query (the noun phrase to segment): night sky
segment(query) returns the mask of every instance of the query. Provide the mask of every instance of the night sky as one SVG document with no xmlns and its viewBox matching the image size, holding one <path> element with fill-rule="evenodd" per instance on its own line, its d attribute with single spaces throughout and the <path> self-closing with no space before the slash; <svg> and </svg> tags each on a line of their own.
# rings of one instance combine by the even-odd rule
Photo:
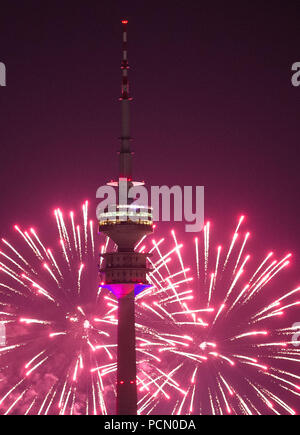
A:
<svg viewBox="0 0 300 435">
<path fill-rule="evenodd" d="M 247 227 L 252 233 L 252 247 L 261 257 L 272 248 L 282 255 L 292 250 L 295 257 L 287 277 L 290 287 L 300 282 L 299 175 L 299 133 L 300 89 L 291 86 L 291 65 L 300 60 L 299 1 L 245 2 L 223 2 L 221 6 L 213 2 L 191 1 L 112 2 L 92 1 L 19 1 L 1 3 L 0 19 L 0 60 L 7 65 L 7 87 L 0 87 L 0 136 L 1 234 L 10 234 L 12 224 L 38 225 L 46 236 L 54 207 L 75 208 L 87 198 L 94 202 L 97 187 L 116 176 L 120 128 L 119 102 L 121 78 L 121 18 L 129 19 L 129 42 L 130 82 L 133 99 L 132 131 L 135 154 L 134 177 L 153 185 L 205 185 L 205 214 L 218 229 L 218 235 L 226 240 L 231 236 L 237 218 L 243 211 L 247 216 Z"/>
</svg>

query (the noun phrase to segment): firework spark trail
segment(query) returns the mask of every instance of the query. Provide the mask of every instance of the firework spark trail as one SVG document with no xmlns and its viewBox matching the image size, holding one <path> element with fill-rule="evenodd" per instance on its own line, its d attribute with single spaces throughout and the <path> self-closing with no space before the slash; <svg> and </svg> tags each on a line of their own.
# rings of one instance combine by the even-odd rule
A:
<svg viewBox="0 0 300 435">
<path fill-rule="evenodd" d="M 169 269 L 166 260 L 165 262 L 165 258 L 166 257 L 162 256 L 159 246 L 159 245 L 153 238 L 153 244 L 155 248 L 159 255 L 160 259 L 160 260 L 164 265 L 168 273 L 170 274 L 170 270 Z M 175 249 L 176 251 L 178 250 L 178 246 L 177 245 Z"/>
<path fill-rule="evenodd" d="M 64 219 L 63 214 L 59 208 L 58 210 L 57 210 L 60 223 L 60 225 L 62 232 L 64 242 L 66 243 L 69 249 L 71 249 L 70 239 L 68 233 L 65 223 Z"/>
<path fill-rule="evenodd" d="M 238 295 L 227 311 L 227 316 L 232 309 L 233 311 L 233 309 L 235 306 L 244 295 L 249 288 L 249 284 L 247 284 Z"/>
<path fill-rule="evenodd" d="M 232 412 L 227 400 L 226 395 L 222 387 L 221 383 L 217 380 L 217 383 L 223 399 L 226 409 L 228 414 L 231 414 Z"/>
<path fill-rule="evenodd" d="M 37 398 L 35 397 L 25 412 L 24 415 L 28 415 L 30 412 L 33 406 L 35 405 Z"/>
<path fill-rule="evenodd" d="M 0 400 L 0 405 L 2 405 L 2 404 L 8 396 L 12 393 L 24 382 L 24 377 L 23 379 L 13 386 Z"/>
<path fill-rule="evenodd" d="M 88 201 L 86 201 L 83 205 L 82 207 L 83 211 L 84 226 L 84 230 L 85 248 L 85 253 L 87 253 L 87 249 L 88 233 L 88 228 L 87 230 L 88 222 Z"/>
<path fill-rule="evenodd" d="M 172 230 L 171 233 L 174 241 L 177 248 L 176 252 L 178 256 L 180 262 L 181 268 L 184 274 L 185 279 L 187 279 L 186 270 L 183 263 L 182 256 L 181 256 L 179 244 L 178 244 L 175 232 L 176 231 Z"/>
<path fill-rule="evenodd" d="M 259 397 L 264 401 L 266 405 L 276 413 L 277 413 L 275 409 L 274 408 L 273 404 L 269 401 L 264 393 L 258 388 L 248 379 L 247 380 L 248 382 L 256 392 Z"/>
<path fill-rule="evenodd" d="M 54 280 L 57 284 L 58 286 L 60 285 L 58 280 L 52 271 L 47 263 L 44 263 L 44 268 L 48 271 L 50 275 Z"/>
<path fill-rule="evenodd" d="M 207 274 L 208 262 L 209 244 L 209 223 L 207 223 L 204 227 L 204 255 L 205 261 L 204 259 L 205 278 Z"/>
<path fill-rule="evenodd" d="M 60 278 L 64 278 L 63 277 L 62 273 L 55 259 L 53 254 L 52 253 L 51 249 L 47 249 L 47 253 L 49 256 L 56 269 L 60 276 Z"/>
<path fill-rule="evenodd" d="M 42 253 L 41 252 L 38 248 L 37 246 L 32 239 L 27 231 L 24 231 L 24 233 L 26 237 L 29 241 L 31 245 L 32 245 L 34 250 L 39 258 L 42 259 L 43 257 Z"/>
<path fill-rule="evenodd" d="M 216 266 L 215 264 L 214 279 L 213 286 L 214 288 L 218 277 L 218 273 L 220 261 L 221 252 L 222 250 L 222 246 L 219 246 L 217 251 Z"/>
<path fill-rule="evenodd" d="M 280 303 L 284 300 L 291 296 L 300 292 L 300 288 L 298 288 L 294 290 L 287 293 L 283 296 L 281 298 L 277 299 L 269 305 L 258 312 L 252 317 L 254 319 L 269 311 L 275 307 L 277 307 L 281 305 Z M 280 310 L 280 311 L 285 308 L 283 307 L 281 307 Z M 296 305 L 299 303 L 297 302 L 294 304 Z M 290 305 L 293 306 L 293 304 Z M 277 310 L 276 310 L 277 312 L 279 311 Z"/>
<path fill-rule="evenodd" d="M 212 272 L 211 276 L 210 285 L 209 287 L 208 302 L 207 306 L 209 307 L 210 305 L 212 295 L 213 285 L 215 276 Z"/>
<path fill-rule="evenodd" d="M 42 403 L 40 408 L 38 412 L 38 415 L 41 415 L 44 407 L 45 407 L 46 404 L 48 399 L 51 395 L 52 392 L 54 388 L 54 387 L 53 385 L 47 393 L 43 402 Z"/>
<path fill-rule="evenodd" d="M 199 252 L 199 240 L 197 236 L 195 239 L 195 246 L 196 262 L 197 274 L 197 278 L 200 279 L 200 269 Z"/>
<path fill-rule="evenodd" d="M 247 256 L 241 266 L 237 273 L 235 275 L 232 283 L 228 290 L 228 291 L 225 298 L 224 302 L 226 302 L 232 292 L 234 288 L 237 283 L 237 282 L 243 273 L 244 269 L 245 266 L 250 257 L 251 256 Z"/>
<path fill-rule="evenodd" d="M 95 252 L 94 236 L 94 231 L 93 222 L 91 219 L 89 223 L 90 225 L 90 235 L 91 239 L 92 249 L 93 255 Z"/>
<path fill-rule="evenodd" d="M 57 229 L 58 227 L 59 235 L 60 239 L 63 239 L 63 234 L 60 222 L 58 211 L 58 209 L 55 209 L 54 212 L 55 217 L 56 221 Z"/>
<path fill-rule="evenodd" d="M 82 261 L 82 251 L 81 240 L 80 225 L 76 225 L 78 226 L 76 227 L 77 233 L 78 247 L 79 251 L 80 261 Z"/>
<path fill-rule="evenodd" d="M 292 415 L 296 415 L 296 412 L 291 408 L 283 401 L 277 396 L 271 392 L 266 389 L 263 389 L 269 396 L 271 398 L 285 409 L 288 413 Z"/>
<path fill-rule="evenodd" d="M 26 266 L 30 267 L 30 265 L 24 258 L 11 244 L 4 239 L 2 237 L 2 242 L 6 244 L 17 256 L 20 260 L 21 259 Z"/>
<path fill-rule="evenodd" d="M 273 255 L 273 252 L 272 252 L 270 253 L 269 253 L 259 266 L 256 270 L 254 274 L 252 276 L 249 281 L 251 283 L 253 280 L 261 270 L 268 261 Z"/>
<path fill-rule="evenodd" d="M 47 291 L 33 280 L 29 277 L 23 274 L 22 273 L 22 278 L 25 280 L 29 281 L 32 285 L 33 288 L 38 290 L 38 294 L 41 294 L 46 297 L 50 300 L 55 303 L 55 299 L 51 297 Z M 44 269 L 46 269 L 45 267 L 44 265 Z M 55 281 L 56 283 L 56 280 Z"/>
<path fill-rule="evenodd" d="M 40 258 L 40 256 L 28 238 L 25 233 L 23 233 L 19 227 L 20 226 L 15 225 L 14 227 L 15 229 L 22 237 L 27 244 L 32 250 L 37 257 Z"/>
<path fill-rule="evenodd" d="M 25 389 L 17 398 L 7 410 L 4 414 L 4 415 L 8 415 L 10 412 L 17 404 L 22 398 L 27 391 L 27 389 Z"/>
<path fill-rule="evenodd" d="M 81 276 L 84 266 L 84 264 L 81 264 L 79 268 L 78 275 L 78 294 L 80 294 L 80 290 Z"/>
<path fill-rule="evenodd" d="M 70 267 L 71 267 L 69 258 L 65 247 L 65 243 L 64 240 L 61 239 L 60 242 L 63 252 L 64 255 L 67 263 L 70 269 Z"/>
<path fill-rule="evenodd" d="M 230 257 L 231 253 L 233 250 L 233 249 L 238 237 L 238 233 L 236 232 L 235 232 L 233 237 L 232 240 L 231 244 L 228 251 L 226 259 L 223 266 L 223 271 L 224 271 L 226 267 Z"/>
<path fill-rule="evenodd" d="M 76 232 L 75 228 L 74 213 L 75 212 L 71 211 L 70 214 L 71 223 L 72 227 L 73 240 L 74 240 L 75 249 L 77 252 L 78 247 L 77 242 Z"/>
<path fill-rule="evenodd" d="M 234 267 L 233 273 L 234 275 L 236 271 L 238 266 L 244 250 L 248 239 L 250 237 L 250 233 L 248 233 L 250 232 L 246 233 L 243 244 L 242 245 L 239 253 L 238 256 L 236 263 Z"/>
<path fill-rule="evenodd" d="M 23 272 L 27 272 L 26 271 L 22 266 L 7 255 L 4 252 L 0 251 L 0 255 L 4 257 L 10 262 L 14 264 L 19 269 L 23 271 Z"/>
<path fill-rule="evenodd" d="M 45 350 L 43 350 L 43 351 L 33 357 L 25 366 L 26 369 L 38 358 L 47 351 Z"/>
</svg>

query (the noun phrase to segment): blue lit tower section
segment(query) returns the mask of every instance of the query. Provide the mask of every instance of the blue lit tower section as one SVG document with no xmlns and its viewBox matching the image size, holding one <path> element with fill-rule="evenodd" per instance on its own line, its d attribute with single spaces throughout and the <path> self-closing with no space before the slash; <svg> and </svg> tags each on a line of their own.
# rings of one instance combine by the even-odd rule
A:
<svg viewBox="0 0 300 435">
<path fill-rule="evenodd" d="M 103 284 L 102 286 L 110 290 L 118 299 L 118 350 L 117 355 L 118 359 L 117 374 L 117 396 L 116 411 L 117 415 L 137 415 L 136 360 L 135 327 L 135 296 L 149 286 L 146 276 L 148 271 L 147 260 L 149 254 L 135 252 L 135 246 L 142 238 L 153 232 L 153 226 L 151 209 L 147 205 L 138 207 L 138 211 L 131 203 L 126 205 L 116 204 L 115 211 L 102 213 L 99 222 L 99 230 L 115 242 L 118 251 L 104 254 L 103 266 L 100 271 Z M 128 78 L 129 67 L 127 57 L 127 21 L 123 20 L 123 56 L 121 68 L 122 72 L 122 94 L 120 99 L 122 116 L 121 137 L 121 146 L 119 156 L 119 181 L 108 183 L 119 190 L 120 186 L 120 180 L 127 181 L 128 188 L 140 184 L 132 180 L 132 159 L 130 129 L 130 102 Z"/>
</svg>

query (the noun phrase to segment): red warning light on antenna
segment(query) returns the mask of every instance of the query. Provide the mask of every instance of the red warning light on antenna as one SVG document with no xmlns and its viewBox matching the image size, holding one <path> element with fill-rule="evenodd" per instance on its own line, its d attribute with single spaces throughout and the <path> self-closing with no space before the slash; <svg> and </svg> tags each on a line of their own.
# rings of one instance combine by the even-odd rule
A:
<svg viewBox="0 0 300 435">
<path fill-rule="evenodd" d="M 122 20 L 122 24 L 128 24 L 128 20 Z"/>
</svg>

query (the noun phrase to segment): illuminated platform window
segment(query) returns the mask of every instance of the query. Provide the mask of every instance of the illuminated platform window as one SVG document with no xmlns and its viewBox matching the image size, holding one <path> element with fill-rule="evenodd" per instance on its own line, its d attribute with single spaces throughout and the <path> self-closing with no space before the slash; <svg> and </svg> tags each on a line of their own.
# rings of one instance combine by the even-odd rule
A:
<svg viewBox="0 0 300 435">
<path fill-rule="evenodd" d="M 107 211 L 100 214 L 99 219 L 99 226 L 112 225 L 125 223 L 129 223 L 147 225 L 153 225 L 152 209 L 151 207 L 128 205 L 114 205 L 115 211 Z"/>
</svg>

